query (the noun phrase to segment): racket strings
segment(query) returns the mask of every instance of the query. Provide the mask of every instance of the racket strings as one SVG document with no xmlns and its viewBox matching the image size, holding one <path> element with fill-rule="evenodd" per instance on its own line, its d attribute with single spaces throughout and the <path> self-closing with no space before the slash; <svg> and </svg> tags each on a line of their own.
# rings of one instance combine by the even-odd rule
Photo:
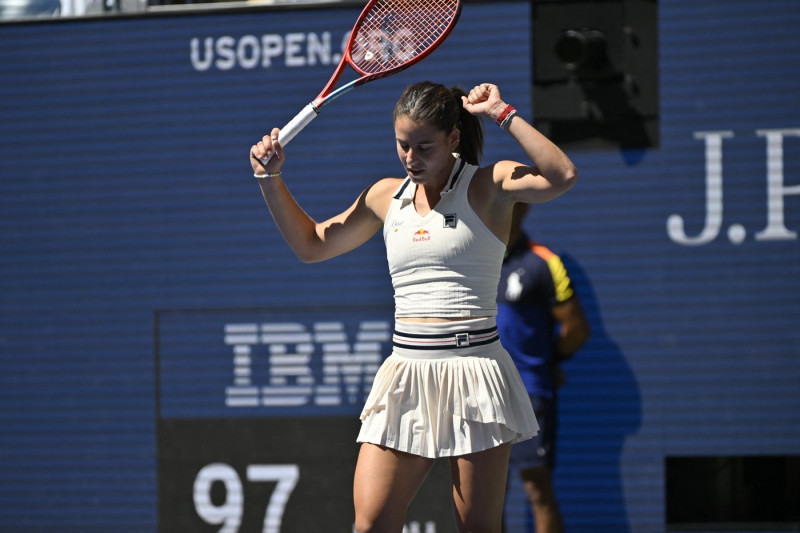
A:
<svg viewBox="0 0 800 533">
<path fill-rule="evenodd" d="M 458 11 L 458 2 L 454 0 L 419 0 L 397 1 L 386 0 L 375 3 L 369 13 L 364 17 L 356 30 L 356 36 L 351 42 L 350 56 L 354 67 L 364 74 L 372 74 L 400 67 L 421 54 L 434 45 L 453 23 Z"/>
</svg>

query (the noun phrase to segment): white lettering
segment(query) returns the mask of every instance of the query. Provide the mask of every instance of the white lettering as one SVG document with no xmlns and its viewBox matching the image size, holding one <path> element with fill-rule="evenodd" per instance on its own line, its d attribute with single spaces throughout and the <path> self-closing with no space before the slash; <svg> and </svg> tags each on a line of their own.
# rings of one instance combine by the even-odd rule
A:
<svg viewBox="0 0 800 533">
<path fill-rule="evenodd" d="M 331 37 L 329 32 L 324 32 L 321 37 L 314 33 L 309 33 L 307 37 L 307 64 L 311 66 L 316 65 L 318 61 L 324 65 L 330 64 L 332 62 L 331 57 Z"/>
<path fill-rule="evenodd" d="M 284 67 L 293 68 L 335 64 L 342 58 L 349 42 L 350 32 L 344 34 L 339 45 L 339 50 L 335 53 L 330 32 L 292 33 L 284 34 L 245 35 L 237 38 L 230 36 L 198 38 L 190 39 L 190 58 L 193 68 L 198 71 L 208 71 L 212 66 L 220 70 L 229 70 L 234 68 L 253 69 L 260 63 L 262 68 L 272 68 L 280 59 Z M 391 34 L 375 29 L 365 32 L 353 46 L 351 53 L 352 60 L 372 73 L 391 63 L 407 61 L 418 54 L 417 45 L 410 30 L 401 28 Z"/>
<path fill-rule="evenodd" d="M 213 54 L 214 40 L 209 37 L 204 39 L 204 49 L 205 53 L 203 58 L 200 57 L 200 52 L 199 39 L 195 38 L 192 39 L 190 44 L 191 50 L 191 61 L 194 69 L 200 71 L 205 71 L 209 69 L 213 60 Z"/>
<path fill-rule="evenodd" d="M 793 240 L 798 238 L 798 233 L 787 229 L 784 223 L 784 196 L 800 194 L 800 185 L 784 186 L 784 158 L 783 141 L 786 136 L 800 137 L 800 129 L 765 129 L 756 131 L 758 136 L 765 137 L 767 141 L 767 227 L 762 231 L 755 234 L 756 240 Z"/>
<path fill-rule="evenodd" d="M 224 339 L 226 344 L 233 347 L 233 385 L 226 388 L 226 407 L 286 407 L 313 404 L 320 406 L 332 406 L 357 403 L 364 400 L 382 360 L 382 355 L 391 337 L 389 321 L 364 321 L 359 324 L 355 341 L 351 343 L 341 322 L 317 322 L 308 327 L 302 323 L 226 324 Z M 255 345 L 266 346 L 268 370 L 265 381 L 259 384 L 254 382 L 253 364 L 257 357 Z"/>
<path fill-rule="evenodd" d="M 196 513 L 205 522 L 212 525 L 223 525 L 218 531 L 222 533 L 237 533 L 242 522 L 245 498 L 242 481 L 234 468 L 224 463 L 214 463 L 204 466 L 196 475 L 193 488 L 193 497 Z M 299 481 L 300 473 L 298 465 L 251 464 L 246 466 L 246 480 L 254 483 L 265 482 L 277 482 L 266 504 L 262 533 L 279 533 L 286 506 L 294 489 Z M 224 490 L 217 493 L 216 498 L 212 497 L 212 487 L 217 484 L 223 485 Z"/>
<path fill-rule="evenodd" d="M 252 35 L 247 35 L 240 39 L 237 46 L 237 60 L 240 66 L 246 69 L 251 69 L 258 66 L 260 53 L 260 44 L 258 38 Z"/>
<path fill-rule="evenodd" d="M 285 36 L 285 44 L 286 48 L 285 61 L 286 66 L 291 67 L 302 67 L 306 65 L 305 57 L 303 54 L 303 45 L 305 41 L 305 34 L 297 33 L 290 33 Z"/>
<path fill-rule="evenodd" d="M 684 218 L 678 214 L 671 214 L 667 220 L 667 232 L 670 239 L 679 244 L 692 246 L 703 245 L 712 241 L 719 235 L 723 221 L 723 139 L 735 136 L 732 131 L 694 132 L 695 139 L 703 139 L 705 143 L 705 181 L 706 197 L 704 226 L 698 235 L 690 236 L 686 235 Z M 785 224 L 785 196 L 800 195 L 800 183 L 786 186 L 784 172 L 784 146 L 786 137 L 800 137 L 800 128 L 784 128 L 782 129 L 764 129 L 756 130 L 755 135 L 766 138 L 766 202 L 767 224 L 763 230 L 755 234 L 756 241 L 798 240 L 798 232 L 788 229 Z M 743 225 L 735 223 L 729 226 L 727 234 L 731 243 L 740 244 L 746 239 L 747 231 Z"/>
<path fill-rule="evenodd" d="M 215 50 L 217 57 L 215 61 L 215 66 L 221 70 L 228 70 L 233 68 L 236 63 L 236 59 L 235 46 L 236 42 L 234 38 L 229 36 L 225 36 L 218 39 L 216 42 Z"/>
<path fill-rule="evenodd" d="M 667 232 L 670 239 L 679 244 L 688 245 L 701 245 L 712 241 L 719 233 L 722 224 L 723 204 L 722 184 L 723 180 L 722 168 L 722 139 L 734 137 L 732 131 L 717 131 L 715 132 L 695 132 L 694 138 L 705 140 L 705 149 L 706 199 L 706 214 L 704 227 L 700 234 L 694 237 L 687 236 L 684 230 L 684 220 L 681 215 L 673 214 L 668 217 L 667 224 Z"/>
<path fill-rule="evenodd" d="M 190 60 L 193 68 L 197 71 L 207 71 L 213 67 L 219 70 L 229 70 L 237 67 L 245 69 L 262 68 L 272 68 L 280 60 L 284 66 L 291 68 L 321 65 L 329 65 L 338 61 L 341 57 L 341 53 L 334 54 L 331 35 L 328 31 L 320 33 L 302 33 L 247 35 L 236 38 L 231 36 L 196 38 L 190 39 Z M 344 51 L 347 41 L 347 34 L 341 41 L 341 51 Z"/>
<path fill-rule="evenodd" d="M 213 463 L 203 467 L 198 473 L 195 479 L 193 489 L 193 498 L 195 509 L 199 517 L 209 524 L 222 526 L 218 531 L 222 533 L 237 533 L 241 524 L 244 500 L 242 483 L 236 471 L 227 464 L 219 463 Z M 224 484 L 224 500 L 218 504 L 212 497 L 212 487 L 216 483 Z"/>
<path fill-rule="evenodd" d="M 272 64 L 272 59 L 281 55 L 284 49 L 283 40 L 280 35 L 270 34 L 262 36 L 262 68 L 269 68 Z"/>
<path fill-rule="evenodd" d="M 299 479 L 299 467 L 295 465 L 247 465 L 247 480 L 257 482 L 267 482 L 278 481 L 267 504 L 262 533 L 280 533 L 282 520 L 286 505 Z"/>
</svg>

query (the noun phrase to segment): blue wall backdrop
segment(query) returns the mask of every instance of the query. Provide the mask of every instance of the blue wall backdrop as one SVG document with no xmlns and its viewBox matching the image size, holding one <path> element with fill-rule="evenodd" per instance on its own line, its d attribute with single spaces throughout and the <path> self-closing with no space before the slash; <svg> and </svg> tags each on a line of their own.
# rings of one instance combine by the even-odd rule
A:
<svg viewBox="0 0 800 533">
<path fill-rule="evenodd" d="M 325 264 L 303 265 L 294 258 L 269 217 L 248 165 L 248 149 L 269 127 L 281 126 L 314 97 L 330 75 L 358 8 L 192 13 L 178 16 L 49 21 L 0 25 L 0 502 L 0 531 L 155 531 L 165 510 L 164 458 L 181 456 L 160 446 L 159 432 L 199 418 L 227 421 L 280 420 L 309 420 L 309 440 L 321 417 L 353 422 L 375 354 L 385 354 L 384 326 L 391 323 L 391 289 L 380 239 Z M 645 150 L 582 150 L 569 153 L 580 169 L 580 182 L 568 195 L 533 209 L 527 227 L 538 240 L 564 255 L 592 323 L 593 337 L 565 368 L 557 482 L 568 531 L 653 532 L 665 531 L 665 457 L 800 455 L 800 109 L 800 8 L 795 0 L 665 0 L 659 6 L 660 146 Z M 329 107 L 289 146 L 285 177 L 296 197 L 312 216 L 323 219 L 343 209 L 374 179 L 399 173 L 391 122 L 392 105 L 407 84 L 425 78 L 468 88 L 483 81 L 494 81 L 524 117 L 531 117 L 531 27 L 529 3 L 468 3 L 451 38 L 427 60 L 400 75 L 362 87 Z M 524 157 L 503 132 L 487 124 L 486 160 Z M 303 368 L 289 366 L 279 378 L 280 355 L 306 356 Z M 293 530 L 288 513 L 280 531 Z"/>
</svg>

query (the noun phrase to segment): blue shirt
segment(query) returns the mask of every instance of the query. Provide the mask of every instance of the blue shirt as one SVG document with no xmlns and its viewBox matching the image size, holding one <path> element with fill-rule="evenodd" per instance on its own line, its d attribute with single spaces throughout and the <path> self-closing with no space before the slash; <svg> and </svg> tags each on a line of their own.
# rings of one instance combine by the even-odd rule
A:
<svg viewBox="0 0 800 533">
<path fill-rule="evenodd" d="M 516 365 L 529 394 L 551 397 L 555 394 L 555 366 L 554 355 L 556 337 L 555 320 L 550 312 L 553 307 L 574 297 L 574 290 L 563 263 L 557 255 L 545 247 L 535 243 L 523 234 L 509 249 L 503 264 L 498 289 L 497 325 L 502 344 L 510 354 Z"/>
</svg>

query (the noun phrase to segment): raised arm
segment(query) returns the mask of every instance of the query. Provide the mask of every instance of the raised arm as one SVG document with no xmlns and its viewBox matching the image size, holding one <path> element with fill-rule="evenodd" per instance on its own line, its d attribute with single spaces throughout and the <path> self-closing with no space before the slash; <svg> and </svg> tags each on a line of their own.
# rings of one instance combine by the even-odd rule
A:
<svg viewBox="0 0 800 533">
<path fill-rule="evenodd" d="M 278 129 L 276 128 L 250 149 L 250 160 L 255 175 L 264 177 L 258 178 L 262 193 L 272 217 L 285 240 L 297 257 L 304 262 L 319 262 L 343 254 L 363 244 L 381 228 L 385 193 L 392 184 L 387 182 L 392 180 L 383 180 L 363 191 L 352 205 L 341 213 L 323 222 L 317 222 L 300 207 L 288 189 L 281 174 L 281 168 L 285 160 L 285 152 L 277 141 Z M 263 163 L 271 155 L 271 160 Z"/>
<path fill-rule="evenodd" d="M 474 87 L 463 101 L 465 109 L 473 114 L 482 115 L 493 121 L 502 123 L 504 128 L 522 147 L 532 164 L 524 164 L 512 161 L 501 161 L 495 164 L 493 170 L 494 181 L 499 185 L 504 193 L 510 195 L 513 202 L 535 203 L 547 201 L 557 197 L 573 186 L 577 179 L 577 169 L 564 152 L 526 121 L 515 113 L 502 98 L 498 87 L 492 84 L 486 83 Z"/>
</svg>

